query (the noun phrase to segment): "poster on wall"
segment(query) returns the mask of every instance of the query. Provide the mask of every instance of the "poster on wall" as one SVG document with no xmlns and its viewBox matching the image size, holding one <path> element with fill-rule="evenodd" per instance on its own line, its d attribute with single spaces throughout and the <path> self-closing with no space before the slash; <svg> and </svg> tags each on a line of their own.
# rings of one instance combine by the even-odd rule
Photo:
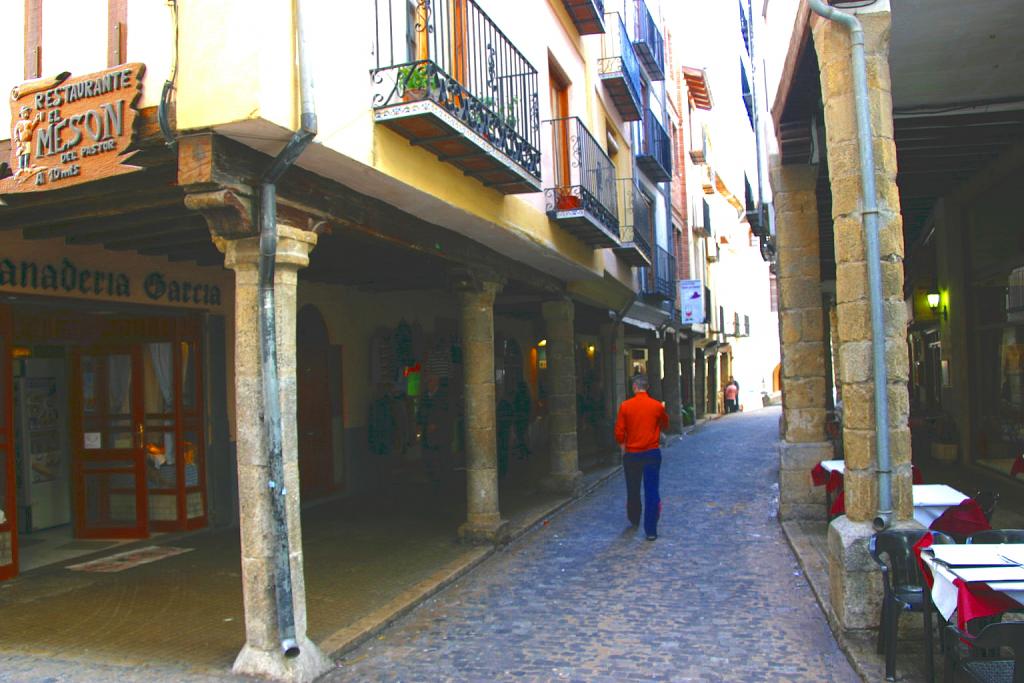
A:
<svg viewBox="0 0 1024 683">
<path fill-rule="evenodd" d="M 679 299 L 681 307 L 682 324 L 703 324 L 705 320 L 705 314 L 703 294 L 704 287 L 702 280 L 680 280 L 679 285 Z"/>
<path fill-rule="evenodd" d="M 62 477 L 61 429 L 58 402 L 58 387 L 56 378 L 51 377 L 21 378 L 18 389 L 19 413 L 23 416 L 22 429 L 22 445 L 28 456 L 29 479 L 33 484 L 54 481 Z"/>
</svg>

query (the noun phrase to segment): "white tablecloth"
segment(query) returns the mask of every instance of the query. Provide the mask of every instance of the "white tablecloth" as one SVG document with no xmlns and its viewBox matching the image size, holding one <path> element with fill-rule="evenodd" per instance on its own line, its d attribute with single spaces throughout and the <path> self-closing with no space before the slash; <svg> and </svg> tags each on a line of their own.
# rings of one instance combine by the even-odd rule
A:
<svg viewBox="0 0 1024 683">
<path fill-rule="evenodd" d="M 914 519 L 927 528 L 948 508 L 958 505 L 969 497 L 961 492 L 947 485 L 941 484 L 913 485 Z"/>
<path fill-rule="evenodd" d="M 932 573 L 934 581 L 931 593 L 933 602 L 938 610 L 948 622 L 957 607 L 958 589 L 953 583 L 956 578 L 950 570 L 943 565 L 935 562 L 934 558 L 927 553 L 922 553 L 922 559 Z M 1020 604 L 1024 606 L 1024 583 L 1016 582 L 993 582 L 988 584 L 992 589 L 1003 593 Z"/>
<path fill-rule="evenodd" d="M 834 471 L 844 474 L 845 470 L 845 460 L 827 460 L 820 463 L 824 470 L 830 473 Z"/>
</svg>

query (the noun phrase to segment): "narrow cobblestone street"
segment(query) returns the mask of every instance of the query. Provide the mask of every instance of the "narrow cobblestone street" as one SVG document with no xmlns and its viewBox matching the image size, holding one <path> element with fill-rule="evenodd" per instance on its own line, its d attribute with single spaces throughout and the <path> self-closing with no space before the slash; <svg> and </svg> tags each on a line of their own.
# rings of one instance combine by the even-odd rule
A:
<svg viewBox="0 0 1024 683">
<path fill-rule="evenodd" d="M 774 408 L 718 419 L 667 447 L 662 470 L 663 515 L 656 543 L 629 527 L 624 515 L 624 486 L 621 474 L 405 617 L 378 638 L 345 655 L 327 681 L 399 680 L 752 681 L 858 681 L 836 644 L 776 520 L 777 492 L 777 454 L 775 448 L 779 411 Z"/>
</svg>

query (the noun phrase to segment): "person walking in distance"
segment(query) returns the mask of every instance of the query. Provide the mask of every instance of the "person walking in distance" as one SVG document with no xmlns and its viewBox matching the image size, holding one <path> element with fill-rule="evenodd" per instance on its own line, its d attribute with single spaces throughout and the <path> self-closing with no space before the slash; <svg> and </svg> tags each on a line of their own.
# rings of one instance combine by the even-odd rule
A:
<svg viewBox="0 0 1024 683">
<path fill-rule="evenodd" d="M 659 484 L 661 460 L 660 440 L 661 430 L 668 427 L 669 421 L 664 405 L 647 394 L 648 382 L 645 376 L 637 375 L 632 378 L 634 396 L 621 404 L 615 426 L 615 438 L 622 448 L 623 466 L 627 488 L 627 514 L 630 524 L 634 527 L 639 526 L 642 512 L 647 541 L 657 540 L 657 528 L 661 507 Z M 644 491 L 643 506 L 640 497 L 641 483 Z"/>
<path fill-rule="evenodd" d="M 730 376 L 729 381 L 724 390 L 725 408 L 727 413 L 731 413 L 738 412 L 738 398 L 739 386 L 733 377 Z"/>
</svg>

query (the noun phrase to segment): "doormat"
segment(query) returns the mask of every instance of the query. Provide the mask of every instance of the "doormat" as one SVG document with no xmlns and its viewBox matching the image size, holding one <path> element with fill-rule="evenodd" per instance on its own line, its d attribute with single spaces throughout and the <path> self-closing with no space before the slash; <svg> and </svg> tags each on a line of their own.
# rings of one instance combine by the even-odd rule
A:
<svg viewBox="0 0 1024 683">
<path fill-rule="evenodd" d="M 109 573 L 118 572 L 173 556 L 192 551 L 194 548 L 185 548 L 166 546 L 150 546 L 120 553 L 95 560 L 67 566 L 66 569 L 77 571 L 100 572 Z"/>
</svg>

